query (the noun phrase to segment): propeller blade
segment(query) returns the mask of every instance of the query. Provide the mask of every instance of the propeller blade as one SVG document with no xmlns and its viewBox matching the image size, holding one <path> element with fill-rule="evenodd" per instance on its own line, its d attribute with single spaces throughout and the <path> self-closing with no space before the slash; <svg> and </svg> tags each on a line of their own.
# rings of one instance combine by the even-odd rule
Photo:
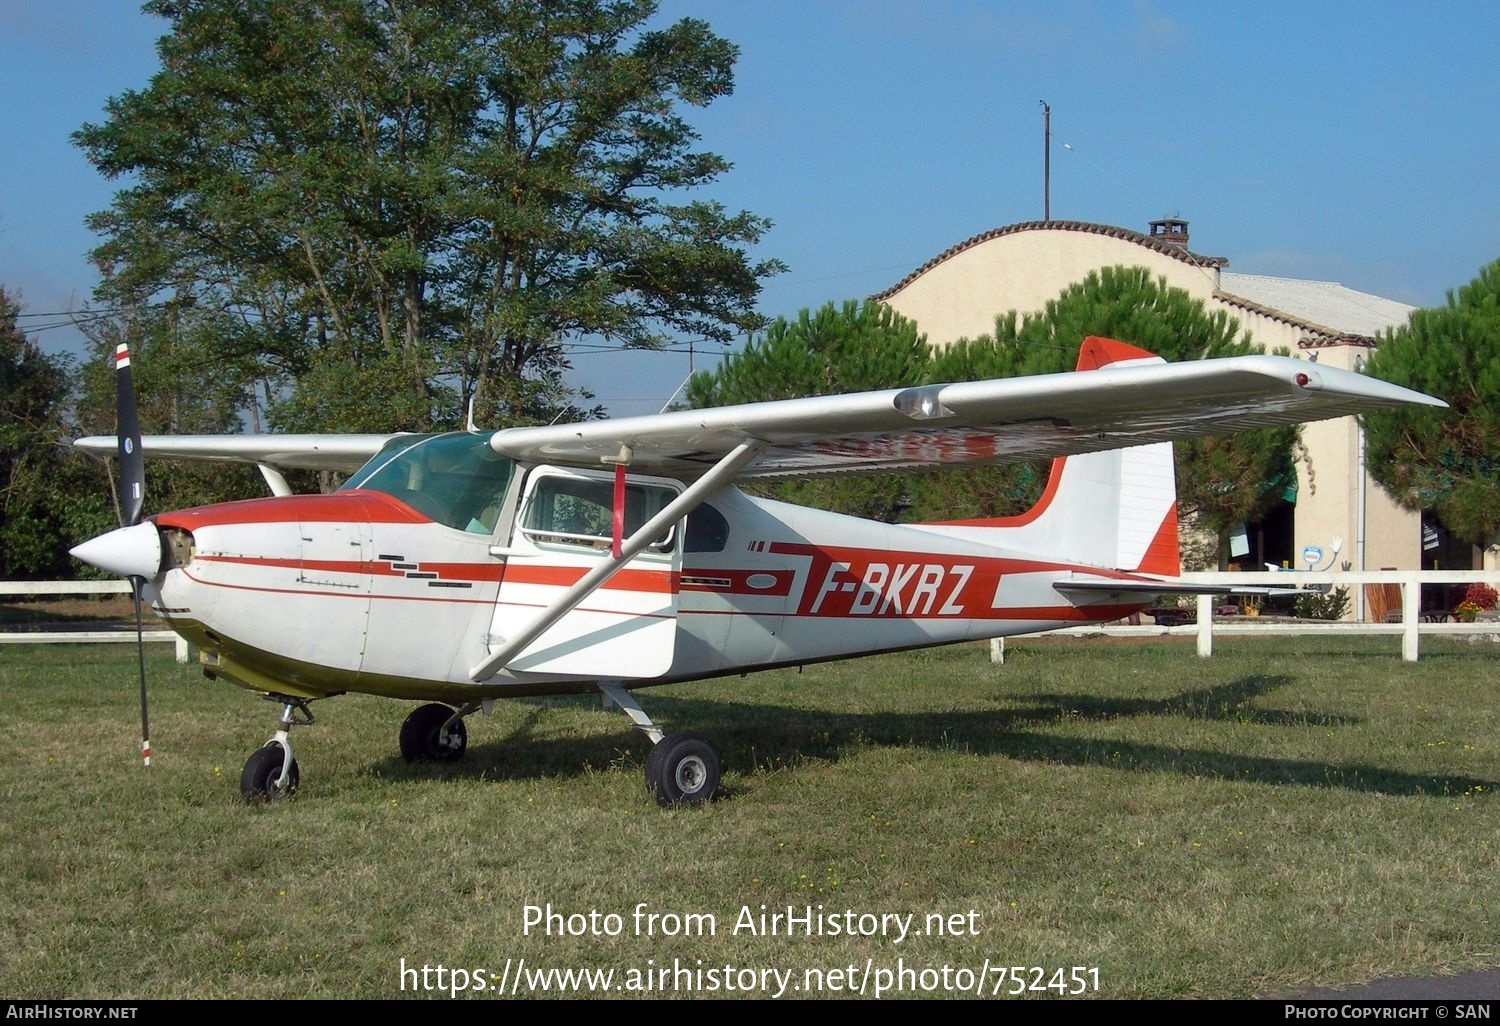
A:
<svg viewBox="0 0 1500 1026">
<path fill-rule="evenodd" d="M 149 767 L 151 755 L 149 737 L 149 727 L 142 615 L 142 590 L 144 582 L 139 576 L 130 578 L 132 586 L 136 622 L 141 712 L 141 729 L 142 733 L 141 754 L 143 765 Z"/>
<path fill-rule="evenodd" d="M 141 448 L 139 420 L 130 367 L 129 347 L 123 342 L 116 347 L 115 359 L 117 376 L 117 430 L 122 490 L 122 508 L 126 527 L 134 526 L 140 522 L 144 501 L 145 477 L 144 464 Z"/>
<path fill-rule="evenodd" d="M 115 358 L 117 377 L 117 430 L 122 492 L 122 508 L 126 530 L 140 525 L 144 503 L 145 476 L 140 434 L 139 418 L 130 365 L 130 354 L 127 344 L 121 342 L 116 349 Z M 143 765 L 150 767 L 149 727 L 142 615 L 142 591 L 145 581 L 142 576 L 130 575 L 136 620 L 142 731 L 141 754 Z"/>
</svg>

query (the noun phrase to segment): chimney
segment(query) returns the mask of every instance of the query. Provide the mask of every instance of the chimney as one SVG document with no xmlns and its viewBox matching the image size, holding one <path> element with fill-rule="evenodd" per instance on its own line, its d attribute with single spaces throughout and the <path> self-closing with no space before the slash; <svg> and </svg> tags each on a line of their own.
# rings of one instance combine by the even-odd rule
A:
<svg viewBox="0 0 1500 1026">
<path fill-rule="evenodd" d="M 1176 215 L 1170 215 L 1163 218 L 1149 222 L 1149 236 L 1153 239 L 1176 246 L 1184 250 L 1188 248 L 1189 235 L 1188 230 L 1188 222 Z"/>
</svg>

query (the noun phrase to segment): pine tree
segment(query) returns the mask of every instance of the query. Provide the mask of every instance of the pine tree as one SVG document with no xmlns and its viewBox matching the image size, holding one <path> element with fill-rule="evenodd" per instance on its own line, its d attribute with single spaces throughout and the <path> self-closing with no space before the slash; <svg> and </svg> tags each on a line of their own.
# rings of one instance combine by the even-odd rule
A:
<svg viewBox="0 0 1500 1026">
<path fill-rule="evenodd" d="M 1483 268 L 1472 282 L 1448 293 L 1446 306 L 1414 311 L 1407 324 L 1384 335 L 1366 367 L 1370 375 L 1447 400 L 1450 410 L 1413 406 L 1366 415 L 1367 464 L 1373 477 L 1402 504 L 1413 510 L 1430 509 L 1453 535 L 1474 545 L 1495 545 L 1500 531 L 1500 264 L 1500 260 Z"/>
</svg>

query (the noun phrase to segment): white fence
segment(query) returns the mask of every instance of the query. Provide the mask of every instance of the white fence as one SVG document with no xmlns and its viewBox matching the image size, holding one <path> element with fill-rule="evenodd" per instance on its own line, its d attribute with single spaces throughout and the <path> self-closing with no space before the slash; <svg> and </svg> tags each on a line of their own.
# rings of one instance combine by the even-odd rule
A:
<svg viewBox="0 0 1500 1026">
<path fill-rule="evenodd" d="M 102 581 L 0 582 L 0 597 L 11 596 L 131 594 L 131 585 L 125 581 Z M 135 642 L 135 630 L 66 629 L 62 630 L 0 632 L 0 644 Z M 149 642 L 174 642 L 177 661 L 184 664 L 190 659 L 190 646 L 171 630 L 145 630 L 142 637 Z"/>
<path fill-rule="evenodd" d="M 1199 656 L 1212 656 L 1214 636 L 1400 635 L 1402 658 L 1409 662 L 1418 660 L 1420 637 L 1440 635 L 1500 635 L 1500 622 L 1424 622 L 1419 608 L 1422 585 L 1458 585 L 1481 582 L 1500 589 L 1500 571 L 1409 571 L 1313 572 L 1283 571 L 1234 573 L 1204 572 L 1182 574 L 1182 579 L 1188 583 L 1249 587 L 1296 588 L 1311 585 L 1350 588 L 1351 594 L 1367 585 L 1398 586 L 1400 619 L 1392 622 L 1261 621 L 1257 618 L 1216 619 L 1214 595 L 1197 595 L 1196 624 L 1177 626 L 1145 625 L 1115 625 L 1059 629 L 1047 634 L 1067 636 L 1196 636 Z M 1004 638 L 992 642 L 992 658 L 1003 662 Z"/>
</svg>

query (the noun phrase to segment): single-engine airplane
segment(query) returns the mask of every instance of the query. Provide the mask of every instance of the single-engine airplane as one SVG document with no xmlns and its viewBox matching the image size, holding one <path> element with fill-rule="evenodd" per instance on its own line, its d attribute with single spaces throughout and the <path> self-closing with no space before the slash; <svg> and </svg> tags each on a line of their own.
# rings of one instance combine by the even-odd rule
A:
<svg viewBox="0 0 1500 1026">
<path fill-rule="evenodd" d="M 421 702 L 399 730 L 406 760 L 458 760 L 466 748 L 465 718 L 499 698 L 599 691 L 651 738 L 646 784 L 661 804 L 706 802 L 720 783 L 719 757 L 702 737 L 658 728 L 633 697 L 634 689 L 858 655 L 1107 622 L 1144 609 L 1163 593 L 1206 590 L 1180 583 L 1172 439 L 1336 417 L 1407 403 L 1445 404 L 1403 387 L 1288 357 L 1250 356 L 1169 364 L 1121 341 L 1087 338 L 1075 372 L 797 399 L 565 425 L 426 435 L 139 436 L 125 347 L 116 356 L 120 386 L 120 436 L 79 439 L 84 450 L 120 453 L 128 524 L 74 548 L 79 559 L 133 580 L 158 614 L 198 649 L 205 674 L 265 694 L 283 707 L 274 736 L 245 762 L 240 789 L 248 801 L 284 798 L 300 783 L 290 730 L 312 719 L 307 703 L 351 691 Z M 1003 463 L 1053 456 L 1044 495 L 1021 517 L 895 526 L 749 496 L 736 482 Z M 274 496 L 142 517 L 143 456 L 251 462 L 259 466 Z M 354 472 L 334 494 L 291 494 L 280 467 Z M 142 671 L 143 754 L 150 757 Z"/>
</svg>

